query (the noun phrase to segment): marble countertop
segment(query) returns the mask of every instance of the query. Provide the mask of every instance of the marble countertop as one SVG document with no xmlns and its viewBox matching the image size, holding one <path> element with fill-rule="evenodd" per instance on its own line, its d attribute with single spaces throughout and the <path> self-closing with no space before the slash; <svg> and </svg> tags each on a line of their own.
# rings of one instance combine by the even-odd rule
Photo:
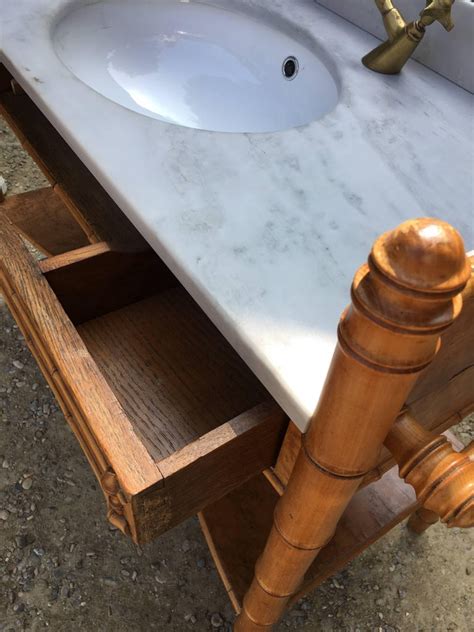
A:
<svg viewBox="0 0 474 632">
<path fill-rule="evenodd" d="M 289 22 L 324 49 L 336 64 L 342 91 L 337 107 L 320 120 L 300 128 L 270 134 L 226 134 L 183 128 L 139 115 L 100 96 L 72 75 L 55 55 L 50 33 L 59 16 L 72 4 L 69 0 L 11 0 L 2 7 L 2 48 L 0 58 L 153 247 L 298 426 L 304 429 L 317 403 L 335 345 L 338 317 L 348 301 L 352 274 L 366 258 L 375 237 L 408 218 L 429 215 L 446 219 L 462 232 L 468 249 L 472 246 L 473 177 L 474 173 L 472 95 L 412 60 L 398 77 L 378 75 L 362 67 L 359 59 L 377 44 L 376 39 L 310 0 L 215 0 L 216 5 L 250 7 L 264 16 L 271 11 Z"/>
</svg>

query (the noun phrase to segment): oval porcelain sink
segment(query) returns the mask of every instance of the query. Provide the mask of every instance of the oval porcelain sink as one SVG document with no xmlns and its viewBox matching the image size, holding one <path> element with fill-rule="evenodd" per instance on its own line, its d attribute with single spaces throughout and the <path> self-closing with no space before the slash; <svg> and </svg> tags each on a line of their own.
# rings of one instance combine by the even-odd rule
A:
<svg viewBox="0 0 474 632">
<path fill-rule="evenodd" d="M 90 4 L 78 5 L 61 19 L 54 30 L 53 37 L 56 52 L 62 61 L 79 79 L 105 97 L 140 114 L 167 122 L 198 129 L 228 132 L 270 132 L 303 125 L 324 115 L 336 105 L 338 97 L 338 84 L 323 60 L 321 52 L 299 42 L 285 22 L 277 23 L 246 13 L 244 8 L 236 10 L 193 1 L 106 0 Z"/>
</svg>

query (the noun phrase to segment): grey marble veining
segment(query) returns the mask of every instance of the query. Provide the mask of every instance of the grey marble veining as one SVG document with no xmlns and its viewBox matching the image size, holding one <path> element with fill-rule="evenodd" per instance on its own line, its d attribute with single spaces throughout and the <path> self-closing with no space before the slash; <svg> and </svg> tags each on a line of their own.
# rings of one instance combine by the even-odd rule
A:
<svg viewBox="0 0 474 632">
<path fill-rule="evenodd" d="M 237 4 L 244 10 L 249 5 L 264 18 L 271 12 L 275 20 L 285 19 L 325 50 L 337 68 L 341 89 L 340 101 L 334 110 L 320 120 L 303 127 L 270 134 L 225 134 L 184 128 L 144 117 L 105 99 L 74 77 L 58 60 L 51 43 L 51 29 L 58 18 L 72 3 L 68 0 L 16 0 L 3 7 L 2 60 L 21 82 L 34 100 L 300 428 L 304 429 L 317 403 L 334 348 L 338 318 L 348 299 L 352 274 L 366 258 L 375 236 L 408 218 L 429 215 L 446 219 L 461 231 L 468 247 L 472 247 L 473 174 L 474 170 L 472 96 L 414 61 L 409 62 L 400 76 L 376 75 L 363 67 L 359 60 L 378 40 L 309 0 L 244 1 Z M 229 0 L 216 0 L 216 4 L 237 6 Z"/>
</svg>

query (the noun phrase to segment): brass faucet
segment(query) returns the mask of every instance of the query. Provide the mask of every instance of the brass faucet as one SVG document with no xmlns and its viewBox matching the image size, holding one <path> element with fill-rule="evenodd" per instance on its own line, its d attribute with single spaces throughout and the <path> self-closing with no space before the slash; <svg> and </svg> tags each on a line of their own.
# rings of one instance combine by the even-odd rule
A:
<svg viewBox="0 0 474 632">
<path fill-rule="evenodd" d="M 374 0 L 383 18 L 384 25 L 389 39 L 363 57 L 362 61 L 365 66 L 374 71 L 386 74 L 394 74 L 399 73 L 424 36 L 426 27 L 436 21 L 440 22 L 448 32 L 454 27 L 451 17 L 451 7 L 455 0 L 427 0 L 425 8 L 421 11 L 419 19 L 408 23 L 402 16 L 398 9 L 394 7 L 391 0 Z"/>
</svg>

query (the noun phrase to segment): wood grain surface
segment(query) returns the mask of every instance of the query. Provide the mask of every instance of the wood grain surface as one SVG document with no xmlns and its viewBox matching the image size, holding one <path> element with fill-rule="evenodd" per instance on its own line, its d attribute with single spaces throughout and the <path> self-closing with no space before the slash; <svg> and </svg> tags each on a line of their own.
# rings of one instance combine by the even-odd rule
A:
<svg viewBox="0 0 474 632">
<path fill-rule="evenodd" d="M 157 295 L 137 302 L 79 325 L 78 331 L 94 360 L 116 396 L 153 459 L 158 462 L 213 429 L 268 398 L 264 389 L 223 337 L 211 323 L 183 288 L 173 288 Z"/>
<path fill-rule="evenodd" d="M 62 201 L 55 193 L 52 187 L 45 187 L 40 189 L 6 197 L 0 208 L 18 228 L 23 236 L 27 239 L 38 249 L 48 256 L 63 253 L 87 245 L 89 242 L 86 235 Z"/>
<path fill-rule="evenodd" d="M 50 182 L 54 190 L 73 215 L 91 242 L 107 241 L 120 250 L 139 251 L 148 247 L 146 242 L 116 204 L 100 185 L 95 178 L 79 159 L 57 131 L 26 94 L 15 94 L 9 91 L 0 92 L 0 110 L 24 147 L 33 158 Z"/>
</svg>

